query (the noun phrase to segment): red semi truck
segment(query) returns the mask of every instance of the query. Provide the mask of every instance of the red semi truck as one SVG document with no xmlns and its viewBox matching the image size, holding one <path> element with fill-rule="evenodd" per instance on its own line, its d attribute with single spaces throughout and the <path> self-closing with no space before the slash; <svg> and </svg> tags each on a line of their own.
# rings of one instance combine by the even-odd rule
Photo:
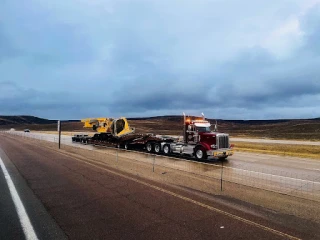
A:
<svg viewBox="0 0 320 240">
<path fill-rule="evenodd" d="M 230 144 L 229 139 L 229 135 L 225 133 L 220 133 L 216 131 L 211 131 L 211 125 L 209 121 L 205 120 L 204 116 L 201 118 L 189 118 L 184 115 L 184 128 L 183 141 L 177 141 L 170 143 L 162 143 L 161 149 L 164 154 L 169 155 L 173 153 L 178 154 L 186 154 L 194 156 L 198 160 L 202 160 L 207 159 L 208 156 L 211 156 L 222 159 L 225 159 L 229 156 L 233 155 L 233 145 Z"/>
<path fill-rule="evenodd" d="M 210 122 L 206 120 L 204 116 L 195 118 L 187 117 L 184 113 L 183 140 L 176 140 L 173 138 L 161 136 L 156 136 L 152 134 L 140 134 L 132 133 L 119 137 L 115 136 L 111 133 L 100 133 L 91 138 L 86 140 L 87 144 L 103 145 L 112 147 L 116 147 L 128 149 L 141 149 L 151 153 L 170 155 L 186 155 L 193 156 L 198 160 L 206 160 L 209 156 L 221 159 L 225 159 L 229 156 L 233 155 L 233 146 L 229 143 L 229 134 L 217 132 L 215 126 L 215 131 L 212 131 Z"/>
</svg>

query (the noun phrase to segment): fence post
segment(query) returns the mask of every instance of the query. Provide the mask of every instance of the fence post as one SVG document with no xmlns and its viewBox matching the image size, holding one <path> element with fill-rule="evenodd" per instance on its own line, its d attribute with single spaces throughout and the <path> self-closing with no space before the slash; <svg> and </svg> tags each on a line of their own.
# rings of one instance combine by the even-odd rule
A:
<svg viewBox="0 0 320 240">
<path fill-rule="evenodd" d="M 60 150 L 61 146 L 61 122 L 59 119 L 57 123 L 58 137 L 58 147 Z"/>
<path fill-rule="evenodd" d="M 118 169 L 118 153 L 119 149 L 117 147 L 116 156 L 116 163 Z"/>
<path fill-rule="evenodd" d="M 223 162 L 225 161 L 221 160 L 221 191 L 223 191 Z"/>
</svg>

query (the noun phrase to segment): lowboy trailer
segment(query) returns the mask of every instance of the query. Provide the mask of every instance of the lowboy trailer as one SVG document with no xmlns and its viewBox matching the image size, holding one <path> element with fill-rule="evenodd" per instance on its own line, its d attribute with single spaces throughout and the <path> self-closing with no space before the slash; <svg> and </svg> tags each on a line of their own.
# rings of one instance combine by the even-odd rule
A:
<svg viewBox="0 0 320 240">
<path fill-rule="evenodd" d="M 233 146 L 229 140 L 229 134 L 217 132 L 215 126 L 215 131 L 211 131 L 211 123 L 205 119 L 204 115 L 200 118 L 187 117 L 183 114 L 184 123 L 183 126 L 183 140 L 177 140 L 173 138 L 155 135 L 153 134 L 137 134 L 133 132 L 123 135 L 119 134 L 115 135 L 114 132 L 121 132 L 121 129 L 115 130 L 114 129 L 110 132 L 101 132 L 96 134 L 90 138 L 85 138 L 81 143 L 96 145 L 102 145 L 112 147 L 136 150 L 142 150 L 151 153 L 170 155 L 187 155 L 195 157 L 198 160 L 205 160 L 210 156 L 216 158 L 225 159 L 229 156 L 233 155 Z M 113 120 L 116 127 L 117 120 Z M 127 123 L 126 119 L 120 118 L 123 120 Z"/>
</svg>

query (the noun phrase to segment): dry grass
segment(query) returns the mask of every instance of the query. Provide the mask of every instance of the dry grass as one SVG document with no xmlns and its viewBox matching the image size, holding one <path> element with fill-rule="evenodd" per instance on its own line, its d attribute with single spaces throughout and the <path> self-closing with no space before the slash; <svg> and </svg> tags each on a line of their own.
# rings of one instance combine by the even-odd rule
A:
<svg viewBox="0 0 320 240">
<path fill-rule="evenodd" d="M 239 124 L 222 123 L 220 129 L 227 132 L 233 136 L 245 138 L 261 138 L 280 139 L 295 140 L 320 141 L 320 120 L 287 120 L 289 121 L 274 123 L 268 123 L 268 122 L 256 124 Z"/>
<path fill-rule="evenodd" d="M 251 152 L 267 154 L 272 154 L 284 156 L 289 156 L 307 158 L 311 158 L 320 160 L 320 146 L 302 145 L 277 144 L 252 143 L 242 142 L 233 142 L 235 145 L 235 151 L 240 151 Z"/>
</svg>

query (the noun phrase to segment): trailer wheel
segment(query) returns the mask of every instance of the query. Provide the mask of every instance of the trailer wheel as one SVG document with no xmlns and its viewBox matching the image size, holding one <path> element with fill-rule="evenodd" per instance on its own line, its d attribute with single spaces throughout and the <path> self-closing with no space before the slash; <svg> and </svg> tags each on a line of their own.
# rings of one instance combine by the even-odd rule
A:
<svg viewBox="0 0 320 240">
<path fill-rule="evenodd" d="M 148 153 L 152 152 L 153 148 L 152 144 L 149 142 L 146 144 L 146 148 L 147 152 L 150 152 Z"/>
<path fill-rule="evenodd" d="M 163 148 L 163 151 L 165 155 L 169 155 L 170 153 L 170 146 L 167 144 L 165 144 Z"/>
<path fill-rule="evenodd" d="M 207 155 L 205 151 L 200 147 L 198 148 L 196 148 L 195 151 L 195 158 L 198 160 L 205 160 L 207 159 Z"/>
<path fill-rule="evenodd" d="M 129 145 L 126 141 L 126 144 L 125 142 L 123 147 L 125 150 L 129 150 Z"/>
<path fill-rule="evenodd" d="M 161 147 L 159 143 L 155 143 L 154 145 L 154 149 L 155 153 L 159 154 L 161 151 Z"/>
</svg>

